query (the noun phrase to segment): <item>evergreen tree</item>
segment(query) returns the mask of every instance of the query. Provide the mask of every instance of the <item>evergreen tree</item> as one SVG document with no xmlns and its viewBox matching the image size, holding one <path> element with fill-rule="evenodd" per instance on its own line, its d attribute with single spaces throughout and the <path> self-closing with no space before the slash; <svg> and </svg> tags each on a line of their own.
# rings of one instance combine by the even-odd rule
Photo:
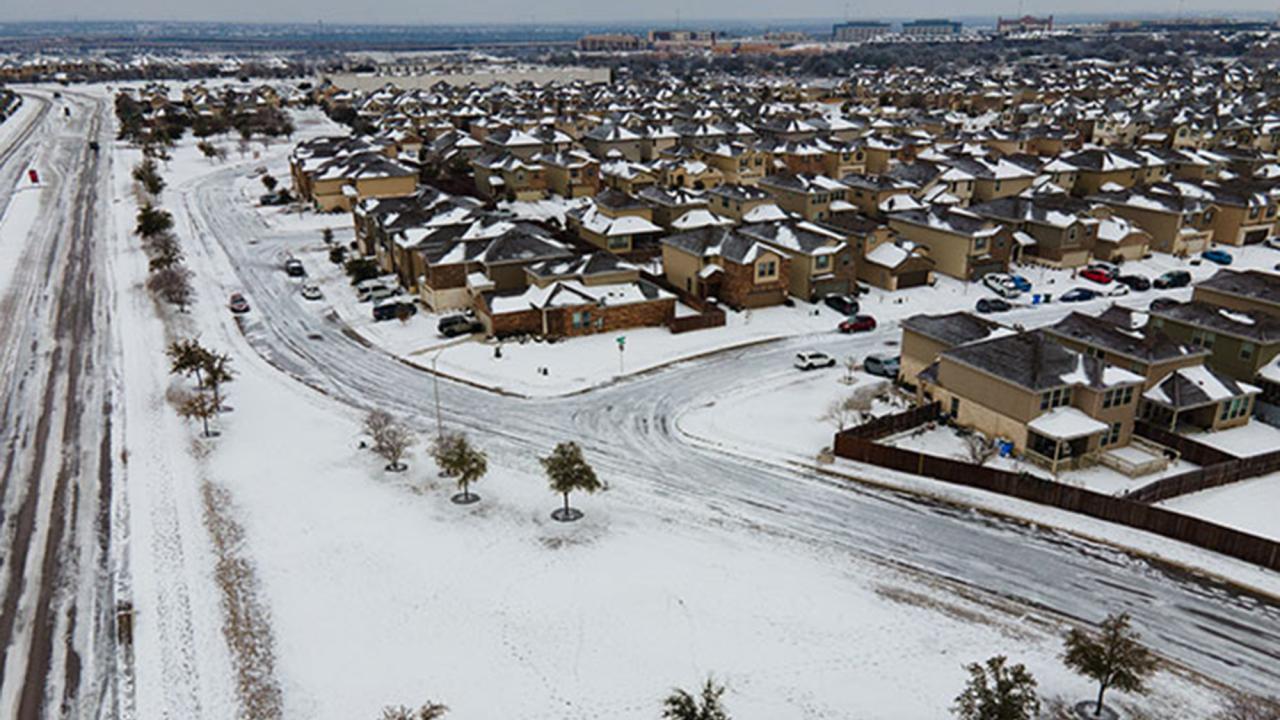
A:
<svg viewBox="0 0 1280 720">
<path fill-rule="evenodd" d="M 729 715 L 724 707 L 721 699 L 725 691 L 724 687 L 715 683 L 712 678 L 708 678 L 697 698 L 681 688 L 676 688 L 664 699 L 662 719 L 667 720 L 729 720 Z"/>
<path fill-rule="evenodd" d="M 133 167 L 132 176 L 151 196 L 158 196 L 165 186 L 165 182 L 159 173 L 155 160 L 150 157 L 145 157 L 140 164 Z"/>
<path fill-rule="evenodd" d="M 452 498 L 455 503 L 468 504 L 477 501 L 479 497 L 470 493 L 469 486 L 487 474 L 487 457 L 485 453 L 471 445 L 465 435 L 459 433 L 444 436 L 443 440 L 437 444 L 437 463 L 446 476 L 454 478 L 461 492 Z"/>
<path fill-rule="evenodd" d="M 970 675 L 964 691 L 956 698 L 953 713 L 962 720 L 1031 720 L 1039 715 L 1040 704 L 1036 691 L 1037 682 L 1022 664 L 1006 666 L 1007 657 L 997 655 L 987 660 L 985 664 L 975 663 L 965 666 Z"/>
<path fill-rule="evenodd" d="M 202 424 L 204 437 L 210 437 L 209 420 L 218 414 L 218 406 L 212 398 L 202 393 L 192 393 L 183 400 L 178 408 L 179 414 L 185 419 L 199 419 Z"/>
<path fill-rule="evenodd" d="M 173 220 L 171 214 L 164 210 L 155 207 L 149 202 L 139 208 L 136 219 L 135 233 L 144 238 L 151 238 L 170 231 L 173 226 Z"/>
<path fill-rule="evenodd" d="M 564 497 L 564 507 L 552 513 L 553 519 L 566 522 L 579 519 L 583 513 L 569 506 L 569 494 L 574 490 L 593 493 L 603 488 L 594 470 L 585 460 L 580 447 L 574 441 L 559 443 L 550 455 L 540 460 L 549 479 L 551 489 Z"/>
<path fill-rule="evenodd" d="M 212 353 L 201 345 L 195 338 L 191 338 L 172 342 L 166 351 L 171 363 L 170 374 L 179 374 L 189 376 L 195 374 L 198 385 L 203 386 L 203 369 Z"/>
<path fill-rule="evenodd" d="M 204 374 L 205 386 L 212 391 L 215 407 L 221 408 L 221 391 L 223 386 L 234 379 L 235 373 L 230 367 L 230 358 L 228 354 L 210 352 L 203 358 L 202 369 Z"/>
<path fill-rule="evenodd" d="M 1099 683 L 1099 691 L 1094 712 L 1095 717 L 1101 715 L 1105 692 L 1111 688 L 1130 693 L 1145 693 L 1145 680 L 1155 671 L 1156 659 L 1148 649 L 1139 643 L 1139 635 L 1131 629 L 1129 614 L 1123 613 L 1109 616 L 1101 624 L 1097 636 L 1077 629 L 1072 629 L 1066 638 L 1064 664 L 1076 672 Z"/>
</svg>

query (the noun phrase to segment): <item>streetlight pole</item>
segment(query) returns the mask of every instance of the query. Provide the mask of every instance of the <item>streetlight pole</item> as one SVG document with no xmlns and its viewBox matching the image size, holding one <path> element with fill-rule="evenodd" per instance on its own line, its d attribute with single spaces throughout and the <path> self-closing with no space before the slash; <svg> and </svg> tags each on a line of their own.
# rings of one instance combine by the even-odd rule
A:
<svg viewBox="0 0 1280 720">
<path fill-rule="evenodd" d="M 443 429 L 441 417 L 441 409 L 439 391 L 439 385 L 437 367 L 437 361 L 444 348 L 440 348 L 432 357 L 432 366 L 433 386 L 434 400 L 437 428 L 437 440 L 443 441 Z"/>
</svg>

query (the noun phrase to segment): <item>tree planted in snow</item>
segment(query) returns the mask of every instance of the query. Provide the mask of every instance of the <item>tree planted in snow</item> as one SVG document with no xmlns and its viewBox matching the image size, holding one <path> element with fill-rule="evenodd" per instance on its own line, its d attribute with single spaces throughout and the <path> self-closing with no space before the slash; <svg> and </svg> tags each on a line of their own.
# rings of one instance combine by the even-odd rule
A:
<svg viewBox="0 0 1280 720">
<path fill-rule="evenodd" d="M 463 433 L 447 434 L 438 442 L 435 450 L 437 463 L 446 476 L 454 478 L 461 492 L 452 499 L 460 504 L 467 504 L 478 500 L 478 496 L 472 495 L 469 490 L 471 484 L 480 480 L 487 472 L 487 457 L 485 453 L 472 445 Z"/>
<path fill-rule="evenodd" d="M 408 449 L 416 443 L 414 435 L 405 427 L 389 415 L 381 411 L 373 411 L 365 418 L 365 432 L 370 435 L 372 451 L 387 461 L 386 470 L 396 472 L 404 471 L 408 467 L 401 462 Z"/>
<path fill-rule="evenodd" d="M 416 709 L 403 706 L 389 706 L 383 709 L 381 720 L 438 720 L 444 717 L 449 708 L 442 704 L 429 701 Z"/>
<path fill-rule="evenodd" d="M 549 456 L 539 459 L 549 480 L 550 488 L 563 496 L 564 506 L 552 513 L 553 519 L 565 522 L 576 520 L 582 516 L 582 512 L 570 507 L 569 496 L 572 491 L 594 493 L 603 487 L 594 470 L 583 456 L 580 446 L 573 441 L 559 443 Z"/>
<path fill-rule="evenodd" d="M 1040 701 L 1036 690 L 1037 682 L 1022 664 L 1006 665 L 1007 657 L 995 656 L 982 663 L 973 663 L 965 667 L 970 677 L 964 689 L 956 699 L 952 709 L 953 714 L 962 720 L 1031 720 L 1039 715 Z"/>
<path fill-rule="evenodd" d="M 169 232 L 173 227 L 173 219 L 171 214 L 164 210 L 155 207 L 149 202 L 139 208 L 136 218 L 135 234 L 145 238 L 152 238 L 163 233 Z"/>
<path fill-rule="evenodd" d="M 180 244 L 175 236 L 171 233 L 165 232 L 145 239 L 144 247 L 149 255 L 149 267 L 151 271 L 172 267 L 181 263 L 184 257 Z"/>
<path fill-rule="evenodd" d="M 158 196 L 165 186 L 165 182 L 159 173 L 155 160 L 150 157 L 145 157 L 140 163 L 134 166 L 132 173 L 133 179 L 141 185 L 146 192 L 153 196 Z"/>
<path fill-rule="evenodd" d="M 156 270 L 148 277 L 147 284 L 148 289 L 154 293 L 164 301 L 177 306 L 180 312 L 185 312 L 191 301 L 193 292 L 190 281 L 191 272 L 181 265 L 176 265 Z"/>
<path fill-rule="evenodd" d="M 723 704 L 722 697 L 726 689 L 708 677 L 697 697 L 678 687 L 664 699 L 662 719 L 667 720 L 729 720 L 729 715 Z"/>
<path fill-rule="evenodd" d="M 333 229 L 329 227 L 325 227 L 322 231 L 322 238 L 323 242 L 327 245 L 331 245 L 334 241 L 334 233 Z"/>
<path fill-rule="evenodd" d="M 1145 681 L 1156 669 L 1156 657 L 1138 641 L 1140 636 L 1131 628 L 1131 617 L 1126 613 L 1110 615 L 1102 622 L 1096 635 L 1077 629 L 1070 630 L 1065 642 L 1064 665 L 1080 674 L 1099 683 L 1099 691 L 1094 711 L 1094 717 L 1101 715 L 1105 692 L 1112 688 L 1128 693 L 1146 693 Z"/>
<path fill-rule="evenodd" d="M 173 341 L 165 352 L 171 363 L 170 373 L 188 376 L 195 375 L 198 385 L 203 386 L 203 369 L 212 353 L 201 345 L 195 338 Z"/>
<path fill-rule="evenodd" d="M 236 373 L 230 368 L 231 357 L 225 353 L 214 353 L 210 352 L 203 358 L 202 369 L 204 376 L 204 384 L 212 393 L 216 408 L 221 407 L 222 393 L 223 386 L 234 379 Z"/>
<path fill-rule="evenodd" d="M 188 420 L 197 419 L 201 420 L 204 437 L 210 437 L 209 420 L 218 414 L 218 405 L 211 397 L 202 393 L 193 393 L 183 398 L 178 407 L 179 415 Z"/>
<path fill-rule="evenodd" d="M 268 192 L 274 192 L 278 184 L 278 182 L 275 177 L 269 174 L 266 174 L 261 177 L 261 182 Z"/>
</svg>

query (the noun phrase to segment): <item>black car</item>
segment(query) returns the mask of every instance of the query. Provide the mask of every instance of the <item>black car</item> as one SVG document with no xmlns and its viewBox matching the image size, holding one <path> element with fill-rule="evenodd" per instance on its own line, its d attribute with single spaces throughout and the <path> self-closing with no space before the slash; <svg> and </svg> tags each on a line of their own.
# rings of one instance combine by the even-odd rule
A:
<svg viewBox="0 0 1280 720">
<path fill-rule="evenodd" d="M 387 300 L 373 307 L 372 312 L 373 319 L 376 321 L 395 319 L 402 316 L 402 314 L 409 316 L 415 315 L 417 311 L 416 307 L 413 303 L 399 300 Z"/>
<path fill-rule="evenodd" d="M 1154 287 L 1158 289 L 1168 289 L 1185 287 L 1191 284 L 1192 278 L 1191 274 L 1187 271 L 1183 270 L 1176 270 L 1167 272 L 1156 278 L 1154 282 Z"/>
<path fill-rule="evenodd" d="M 1150 302 L 1148 310 L 1157 311 L 1182 304 L 1176 300 L 1166 297 L 1157 297 Z"/>
<path fill-rule="evenodd" d="M 483 324 L 468 316 L 461 314 L 457 314 L 444 317 L 438 322 L 437 329 L 442 336 L 449 337 L 471 334 L 483 330 Z"/>
<path fill-rule="evenodd" d="M 306 271 L 301 261 L 295 258 L 290 258 L 285 263 L 285 272 L 291 277 L 302 277 L 306 276 Z"/>
<path fill-rule="evenodd" d="M 824 304 L 842 315 L 849 316 L 855 315 L 859 312 L 860 306 L 857 300 L 845 295 L 828 295 L 823 300 Z"/>
<path fill-rule="evenodd" d="M 1152 283 L 1147 278 L 1139 275 L 1121 275 L 1114 279 L 1119 283 L 1126 286 L 1132 291 L 1144 291 L 1150 289 Z"/>
<path fill-rule="evenodd" d="M 976 308 L 977 312 L 985 314 L 990 313 L 996 313 L 1009 311 L 1012 307 L 1010 303 L 1002 299 L 996 298 L 982 298 L 977 301 Z"/>
</svg>

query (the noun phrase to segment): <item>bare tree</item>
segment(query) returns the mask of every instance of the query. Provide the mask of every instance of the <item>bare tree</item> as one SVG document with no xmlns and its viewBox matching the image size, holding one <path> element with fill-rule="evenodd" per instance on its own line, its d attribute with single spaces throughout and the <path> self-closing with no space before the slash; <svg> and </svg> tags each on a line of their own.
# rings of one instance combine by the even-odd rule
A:
<svg viewBox="0 0 1280 720">
<path fill-rule="evenodd" d="M 235 373 L 230 367 L 231 357 L 225 353 L 214 353 L 210 352 L 203 357 L 202 367 L 204 378 L 204 385 L 212 391 L 215 407 L 221 408 L 222 395 L 221 390 L 224 385 L 234 379 Z"/>
<path fill-rule="evenodd" d="M 856 356 L 851 355 L 845 358 L 843 365 L 845 371 L 845 375 L 843 379 L 845 383 L 851 385 L 856 382 L 856 378 L 855 374 L 859 366 L 859 362 Z"/>
<path fill-rule="evenodd" d="M 997 447 L 995 443 L 980 433 L 974 432 L 965 437 L 965 441 L 970 461 L 979 466 L 984 465 L 996 455 Z"/>
<path fill-rule="evenodd" d="M 412 433 L 398 422 L 389 416 L 385 419 L 380 417 L 375 418 L 372 413 L 366 419 L 366 432 L 373 423 L 375 433 L 371 434 L 373 452 L 387 461 L 386 470 L 394 472 L 404 471 L 407 467 L 402 461 L 409 448 L 415 444 L 416 440 Z"/>
<path fill-rule="evenodd" d="M 190 281 L 191 272 L 179 265 L 159 269 L 152 273 L 148 279 L 147 288 L 166 302 L 178 306 L 180 312 L 185 312 L 191 301 L 193 292 Z"/>
<path fill-rule="evenodd" d="M 149 267 L 151 271 L 172 267 L 179 264 L 183 261 L 183 253 L 177 238 L 172 233 L 165 232 L 144 239 L 144 249 L 150 257 Z"/>
<path fill-rule="evenodd" d="M 363 430 L 364 434 L 370 437 L 371 441 L 376 442 L 376 439 L 385 428 L 394 424 L 394 419 L 390 414 L 385 411 L 376 409 L 370 411 L 365 417 L 363 424 Z"/>
<path fill-rule="evenodd" d="M 202 393 L 192 393 L 184 398 L 178 406 L 179 415 L 188 420 L 197 419 L 201 420 L 204 437 L 210 437 L 209 420 L 217 415 L 218 406 L 211 397 Z"/>
<path fill-rule="evenodd" d="M 847 398 L 836 398 L 831 401 L 822 415 L 821 419 L 833 425 L 838 432 L 842 432 L 859 418 L 858 412 L 851 407 Z"/>
</svg>

